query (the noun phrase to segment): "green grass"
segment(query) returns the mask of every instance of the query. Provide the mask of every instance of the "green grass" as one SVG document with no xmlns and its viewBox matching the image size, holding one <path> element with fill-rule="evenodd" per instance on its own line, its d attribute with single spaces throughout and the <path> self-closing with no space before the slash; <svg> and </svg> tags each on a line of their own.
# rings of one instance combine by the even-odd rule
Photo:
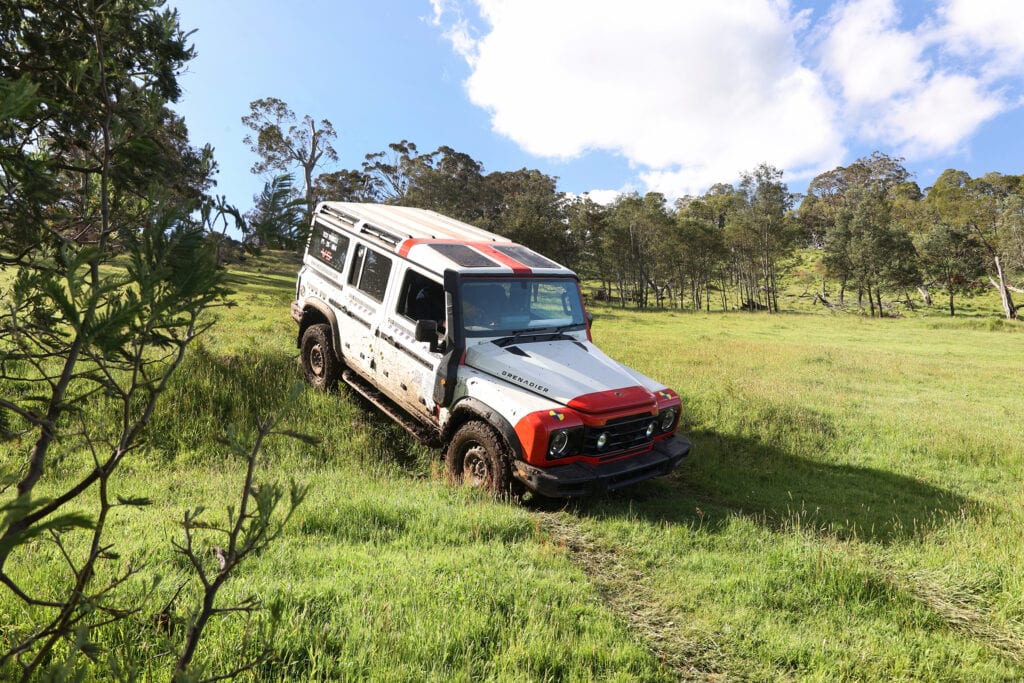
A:
<svg viewBox="0 0 1024 683">
<path fill-rule="evenodd" d="M 279 628 L 270 641 L 276 658 L 251 676 L 269 680 L 671 680 L 682 678 L 737 680 L 1019 680 L 1024 677 L 1024 509 L 1024 446 L 1021 442 L 1024 325 L 991 317 L 926 315 L 884 320 L 820 313 L 748 314 L 641 313 L 597 306 L 594 339 L 606 352 L 679 390 L 685 402 L 684 429 L 695 443 L 692 457 L 674 474 L 608 497 L 572 503 L 502 504 L 444 482 L 438 456 L 344 391 L 333 397 L 305 391 L 293 405 L 285 405 L 288 389 L 299 377 L 288 305 L 293 295 L 295 260 L 271 253 L 232 271 L 238 306 L 216 312 L 221 321 L 188 359 L 153 421 L 150 443 L 118 477 L 118 493 L 152 496 L 151 507 L 117 511 L 113 536 L 123 557 L 147 557 L 149 569 L 126 589 L 140 597 L 154 574 L 162 577 L 142 612 L 99 636 L 107 651 L 144 664 L 142 676 L 166 678 L 178 629 L 167 641 L 152 622 L 188 573 L 169 545 L 184 511 L 203 503 L 210 518 L 222 518 L 240 486 L 241 464 L 216 440 L 228 423 L 246 425 L 267 412 L 285 412 L 289 427 L 320 438 L 318 447 L 278 437 L 262 453 L 260 478 L 308 483 L 311 492 L 279 542 L 244 566 L 226 585 L 224 603 L 254 594 L 281 611 Z M 216 619 L 198 655 L 212 673 L 227 671 L 252 644 L 238 615 Z M 44 594 L 58 590 L 58 554 L 52 545 L 40 541 L 16 568 L 17 575 Z M 0 639 L 38 615 L 0 593 Z M 50 492 L 87 464 L 82 454 L 70 452 L 45 482 Z M 190 583 L 171 611 L 180 624 L 197 592 Z M 28 446 L 15 441 L 0 456 L 9 463 Z M 89 677 L 104 679 L 102 664 Z"/>
</svg>

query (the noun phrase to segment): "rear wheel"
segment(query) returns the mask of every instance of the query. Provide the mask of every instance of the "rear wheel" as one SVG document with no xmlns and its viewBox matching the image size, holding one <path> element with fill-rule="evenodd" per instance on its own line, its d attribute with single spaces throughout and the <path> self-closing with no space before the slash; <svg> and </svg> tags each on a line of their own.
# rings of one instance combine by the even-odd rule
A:
<svg viewBox="0 0 1024 683">
<path fill-rule="evenodd" d="M 513 495 L 515 491 L 511 474 L 509 457 L 506 448 L 492 428 L 482 421 L 475 420 L 466 423 L 457 430 L 449 445 L 446 456 L 446 465 L 449 476 L 453 481 L 467 486 L 483 488 L 498 496 Z"/>
<path fill-rule="evenodd" d="M 330 325 L 320 323 L 309 326 L 303 334 L 301 342 L 301 361 L 305 380 L 316 389 L 323 391 L 329 391 L 335 388 L 341 368 L 341 363 L 335 353 L 333 346 Z"/>
</svg>

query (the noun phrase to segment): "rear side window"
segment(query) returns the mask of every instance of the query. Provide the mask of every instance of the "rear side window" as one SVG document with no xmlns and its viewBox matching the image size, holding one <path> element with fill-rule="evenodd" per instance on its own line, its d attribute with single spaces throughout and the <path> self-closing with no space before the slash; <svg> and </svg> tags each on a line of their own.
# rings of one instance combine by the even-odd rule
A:
<svg viewBox="0 0 1024 683">
<path fill-rule="evenodd" d="M 356 245 L 348 282 L 378 302 L 383 301 L 392 265 L 391 259 L 361 244 Z"/>
<path fill-rule="evenodd" d="M 315 224 L 311 234 L 307 253 L 339 272 L 343 270 L 349 244 L 349 238 L 321 225 Z"/>
</svg>

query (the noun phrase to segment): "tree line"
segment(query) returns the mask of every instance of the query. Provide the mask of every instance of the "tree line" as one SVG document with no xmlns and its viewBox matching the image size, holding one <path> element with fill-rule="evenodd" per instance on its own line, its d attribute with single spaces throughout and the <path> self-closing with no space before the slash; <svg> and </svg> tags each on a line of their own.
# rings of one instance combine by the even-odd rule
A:
<svg viewBox="0 0 1024 683">
<path fill-rule="evenodd" d="M 592 294 L 623 306 L 685 308 L 700 310 L 780 310 L 779 295 L 800 253 L 813 253 L 821 275 L 813 301 L 829 307 L 852 308 L 883 317 L 896 303 L 932 305 L 933 293 L 942 294 L 953 316 L 956 297 L 996 288 L 1006 318 L 1016 318 L 1020 307 L 1012 299 L 1024 283 L 1024 183 L 1021 176 L 990 173 L 976 179 L 955 169 L 943 172 L 930 187 L 920 188 L 900 159 L 878 152 L 814 177 L 804 195 L 790 192 L 781 170 L 765 162 L 741 175 L 737 184 L 717 183 L 700 196 L 683 196 L 670 204 L 662 193 L 623 194 L 608 206 L 557 191 L 557 178 L 535 169 L 485 172 L 481 162 L 446 145 L 425 153 L 407 139 L 388 145 L 388 149 L 366 154 L 361 167 L 313 173 L 321 159 L 338 159 L 331 142 L 336 133 L 328 120 L 298 119 L 282 100 L 271 98 L 254 101 L 243 121 L 253 132 L 245 140 L 260 159 L 253 167 L 254 173 L 276 172 L 240 226 L 259 243 L 286 248 L 302 247 L 309 211 L 321 200 L 378 202 L 432 209 L 503 235 L 553 257 L 600 285 Z M 300 167 L 304 184 L 301 194 L 288 170 Z"/>
</svg>

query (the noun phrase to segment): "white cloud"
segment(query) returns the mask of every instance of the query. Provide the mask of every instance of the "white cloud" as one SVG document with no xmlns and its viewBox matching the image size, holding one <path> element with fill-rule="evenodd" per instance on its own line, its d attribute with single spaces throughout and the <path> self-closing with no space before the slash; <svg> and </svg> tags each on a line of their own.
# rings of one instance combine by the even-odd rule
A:
<svg viewBox="0 0 1024 683">
<path fill-rule="evenodd" d="M 736 0 L 726 3 L 667 2 L 644 0 L 628 3 L 575 0 L 553 3 L 543 0 L 479 0 L 480 13 L 488 28 L 477 42 L 466 87 L 472 102 L 491 111 L 493 128 L 534 155 L 567 159 L 596 148 L 623 154 L 645 177 L 675 178 L 682 186 L 661 188 L 671 195 L 697 191 L 714 182 L 731 179 L 764 160 L 784 168 L 823 168 L 838 162 L 844 150 L 833 122 L 833 107 L 817 75 L 800 65 L 792 34 L 794 23 L 807 20 L 805 13 L 791 17 L 786 3 L 763 0 Z"/>
<path fill-rule="evenodd" d="M 899 16 L 892 0 L 862 0 L 839 6 L 832 13 L 834 25 L 825 43 L 822 58 L 822 68 L 831 76 L 838 80 L 846 101 L 856 105 L 881 102 L 910 90 L 927 76 L 928 69 L 922 58 L 925 45 L 918 36 L 895 29 Z"/>
<path fill-rule="evenodd" d="M 902 154 L 917 156 L 930 156 L 954 150 L 973 134 L 982 123 L 1004 110 L 1006 106 L 999 97 L 986 92 L 978 79 L 952 74 L 937 74 L 911 97 L 893 102 L 881 118 L 877 138 L 899 144 Z"/>
<path fill-rule="evenodd" d="M 992 80 L 995 73 L 1007 73 L 1024 55 L 1024 28 L 995 6 L 1000 3 L 971 0 L 950 0 L 912 31 L 900 27 L 900 14 L 893 0 L 854 0 L 836 5 L 829 17 L 828 33 L 822 48 L 821 63 L 824 72 L 835 79 L 841 87 L 844 104 L 844 119 L 848 124 L 847 135 L 882 146 L 896 147 L 899 154 L 910 157 L 926 157 L 954 152 L 963 146 L 982 124 L 1010 107 Z M 1014 11 L 1024 21 L 1024 5 L 1016 3 L 1021 8 Z M 960 55 L 953 65 L 949 65 L 948 54 Z M 1009 21 L 1010 27 L 997 26 L 1002 21 Z"/>
<path fill-rule="evenodd" d="M 490 112 L 493 129 L 536 156 L 569 159 L 599 148 L 625 157 L 646 187 L 674 196 L 705 191 L 713 183 L 732 180 L 764 161 L 786 170 L 787 179 L 806 177 L 848 161 L 846 148 L 871 146 L 905 155 L 933 156 L 961 149 L 981 125 L 1010 107 L 1013 86 L 1019 89 L 1024 62 L 1024 4 L 1018 0 L 945 0 L 917 26 L 906 27 L 895 0 L 840 0 L 823 16 L 793 11 L 788 0 L 732 0 L 725 2 L 642 0 L 473 0 L 479 21 L 467 22 L 457 0 L 432 0 L 437 24 L 472 69 L 465 85 L 470 101 Z M 801 40 L 807 27 L 817 39 L 807 48 Z"/>
<path fill-rule="evenodd" d="M 612 204 L 621 196 L 626 193 L 625 191 L 615 190 L 592 190 L 585 193 L 583 195 L 600 205 L 608 206 Z"/>
<path fill-rule="evenodd" d="M 943 22 L 940 32 L 952 51 L 964 57 L 971 57 L 980 52 L 987 58 L 985 75 L 990 78 L 1019 74 L 1024 67 L 1024 4 L 1018 0 L 988 0 L 981 2 L 974 0 L 947 0 L 938 12 Z"/>
</svg>

